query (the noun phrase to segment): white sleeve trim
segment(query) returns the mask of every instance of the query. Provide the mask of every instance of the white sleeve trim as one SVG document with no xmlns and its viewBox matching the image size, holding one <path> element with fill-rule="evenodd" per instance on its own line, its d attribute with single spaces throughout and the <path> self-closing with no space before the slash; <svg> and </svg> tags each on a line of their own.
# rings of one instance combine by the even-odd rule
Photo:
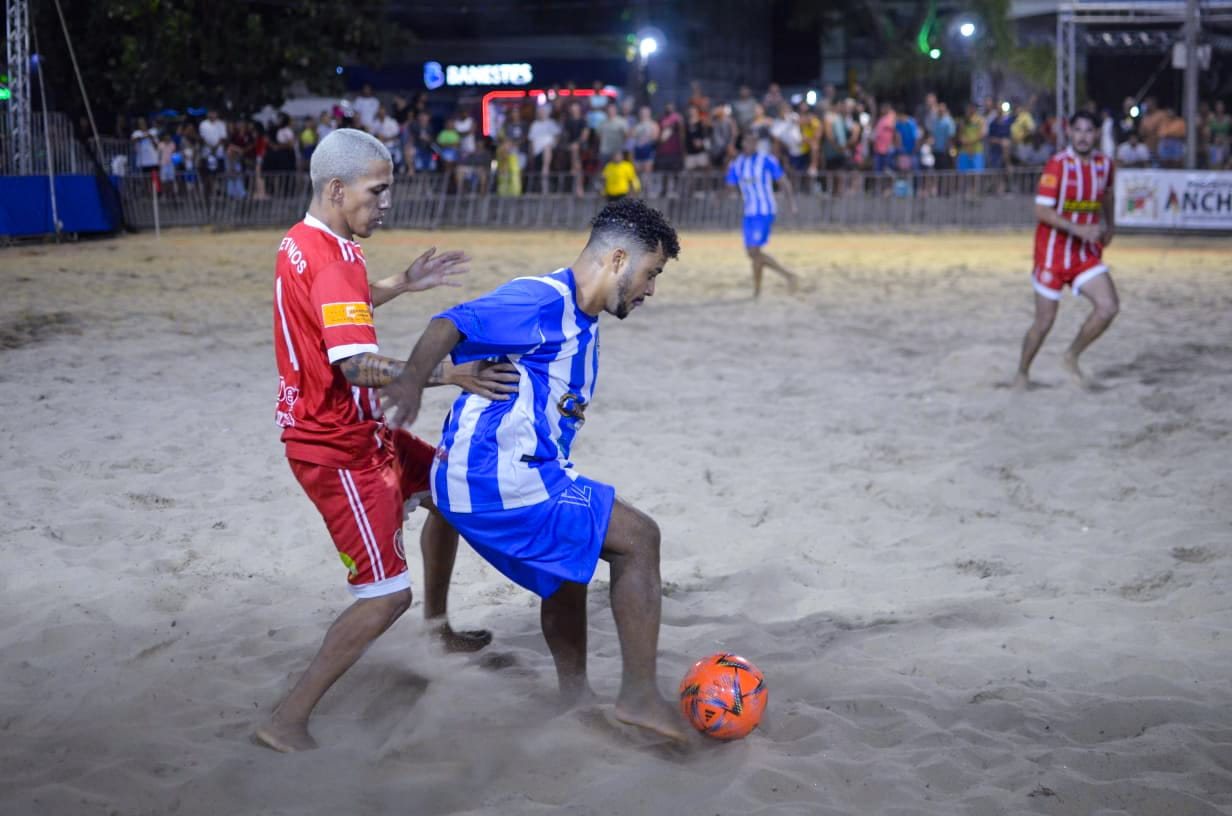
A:
<svg viewBox="0 0 1232 816">
<path fill-rule="evenodd" d="M 397 575 L 383 580 L 361 585 L 349 585 L 349 589 L 354 597 L 358 599 L 365 599 L 381 597 L 405 590 L 410 589 L 409 573 L 405 570 Z"/>
<path fill-rule="evenodd" d="M 376 344 L 351 344 L 347 345 L 339 346 L 329 348 L 327 353 L 330 365 L 335 364 L 341 360 L 354 356 L 361 353 L 379 353 L 379 346 Z"/>
<path fill-rule="evenodd" d="M 1034 202 L 1039 205 L 1052 207 L 1056 205 L 1058 199 L 1039 195 L 1037 195 Z"/>
</svg>

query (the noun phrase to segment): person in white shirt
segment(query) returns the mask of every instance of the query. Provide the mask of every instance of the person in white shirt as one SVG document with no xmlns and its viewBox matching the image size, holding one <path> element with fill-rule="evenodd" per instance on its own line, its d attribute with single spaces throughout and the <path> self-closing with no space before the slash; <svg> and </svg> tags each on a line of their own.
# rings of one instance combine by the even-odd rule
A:
<svg viewBox="0 0 1232 816">
<path fill-rule="evenodd" d="M 142 171 L 151 171 L 159 168 L 159 154 L 157 144 L 158 130 L 148 126 L 147 121 L 144 117 L 139 117 L 137 121 L 137 128 L 130 137 L 136 154 L 136 165 Z"/>
<path fill-rule="evenodd" d="M 561 130 L 559 124 L 550 117 L 550 108 L 546 105 L 538 108 L 536 112 L 536 119 L 529 128 L 528 137 L 531 153 L 531 166 L 532 172 L 536 170 L 543 174 L 547 174 L 550 169 L 553 149 L 557 143 Z"/>
<path fill-rule="evenodd" d="M 476 124 L 469 111 L 464 108 L 459 107 L 455 115 L 454 126 L 461 138 L 459 145 L 459 156 L 463 159 L 475 153 L 476 149 Z"/>
<path fill-rule="evenodd" d="M 352 106 L 360 127 L 371 132 L 376 124 L 378 111 L 381 105 L 380 101 L 374 96 L 371 84 L 365 83 L 362 87 L 361 94 L 353 101 Z"/>
<path fill-rule="evenodd" d="M 1139 141 L 1136 133 L 1131 133 L 1127 141 L 1119 145 L 1116 150 L 1115 157 L 1117 164 L 1122 167 L 1147 167 L 1150 162 L 1150 152 L 1148 147 Z"/>
</svg>

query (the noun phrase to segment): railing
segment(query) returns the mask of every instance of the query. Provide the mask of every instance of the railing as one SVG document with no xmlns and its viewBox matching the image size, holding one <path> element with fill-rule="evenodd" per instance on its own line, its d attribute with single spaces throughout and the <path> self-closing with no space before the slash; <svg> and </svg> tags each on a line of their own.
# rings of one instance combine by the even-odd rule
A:
<svg viewBox="0 0 1232 816">
<path fill-rule="evenodd" d="M 976 173 L 936 172 L 876 175 L 864 172 L 827 173 L 814 177 L 803 174 L 794 177 L 796 211 L 790 207 L 791 199 L 780 193 L 777 228 L 806 230 L 861 229 L 927 230 L 1027 227 L 1035 223 L 1032 205 L 1038 168 Z M 605 202 L 590 180 L 578 195 L 569 172 L 526 177 L 521 195 L 499 195 L 495 181 L 427 173 L 398 178 L 392 190 L 393 202 L 384 222 L 390 227 L 425 229 L 451 228 L 582 229 Z M 128 175 L 119 180 L 126 222 L 134 228 L 154 228 L 156 202 L 160 226 L 213 226 L 226 229 L 288 225 L 303 217 L 311 199 L 310 182 L 304 173 L 181 175 L 173 182 L 161 182 L 159 193 L 151 175 Z M 644 180 L 643 195 L 679 229 L 735 229 L 743 215 L 739 196 L 716 170 L 670 174 L 656 173 Z"/>
</svg>

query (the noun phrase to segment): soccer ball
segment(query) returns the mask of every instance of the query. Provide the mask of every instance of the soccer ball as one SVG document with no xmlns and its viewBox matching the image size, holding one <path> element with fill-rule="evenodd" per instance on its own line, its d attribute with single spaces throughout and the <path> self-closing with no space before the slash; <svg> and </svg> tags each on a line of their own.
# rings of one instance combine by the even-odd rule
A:
<svg viewBox="0 0 1232 816">
<path fill-rule="evenodd" d="M 728 653 L 718 653 L 700 660 L 687 672 L 680 685 L 680 705 L 685 718 L 701 733 L 720 740 L 734 740 L 748 735 L 760 722 L 767 700 L 767 691 L 763 675 L 751 662 L 740 656 Z"/>
</svg>

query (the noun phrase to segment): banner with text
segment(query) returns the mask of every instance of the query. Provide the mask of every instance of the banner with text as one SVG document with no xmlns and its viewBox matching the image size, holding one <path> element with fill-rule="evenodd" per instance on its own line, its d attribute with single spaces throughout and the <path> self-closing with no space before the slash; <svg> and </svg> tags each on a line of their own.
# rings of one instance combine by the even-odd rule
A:
<svg viewBox="0 0 1232 816">
<path fill-rule="evenodd" d="M 1232 172 L 1140 169 L 1118 170 L 1115 177 L 1116 225 L 1127 227 L 1232 230 Z"/>
</svg>

